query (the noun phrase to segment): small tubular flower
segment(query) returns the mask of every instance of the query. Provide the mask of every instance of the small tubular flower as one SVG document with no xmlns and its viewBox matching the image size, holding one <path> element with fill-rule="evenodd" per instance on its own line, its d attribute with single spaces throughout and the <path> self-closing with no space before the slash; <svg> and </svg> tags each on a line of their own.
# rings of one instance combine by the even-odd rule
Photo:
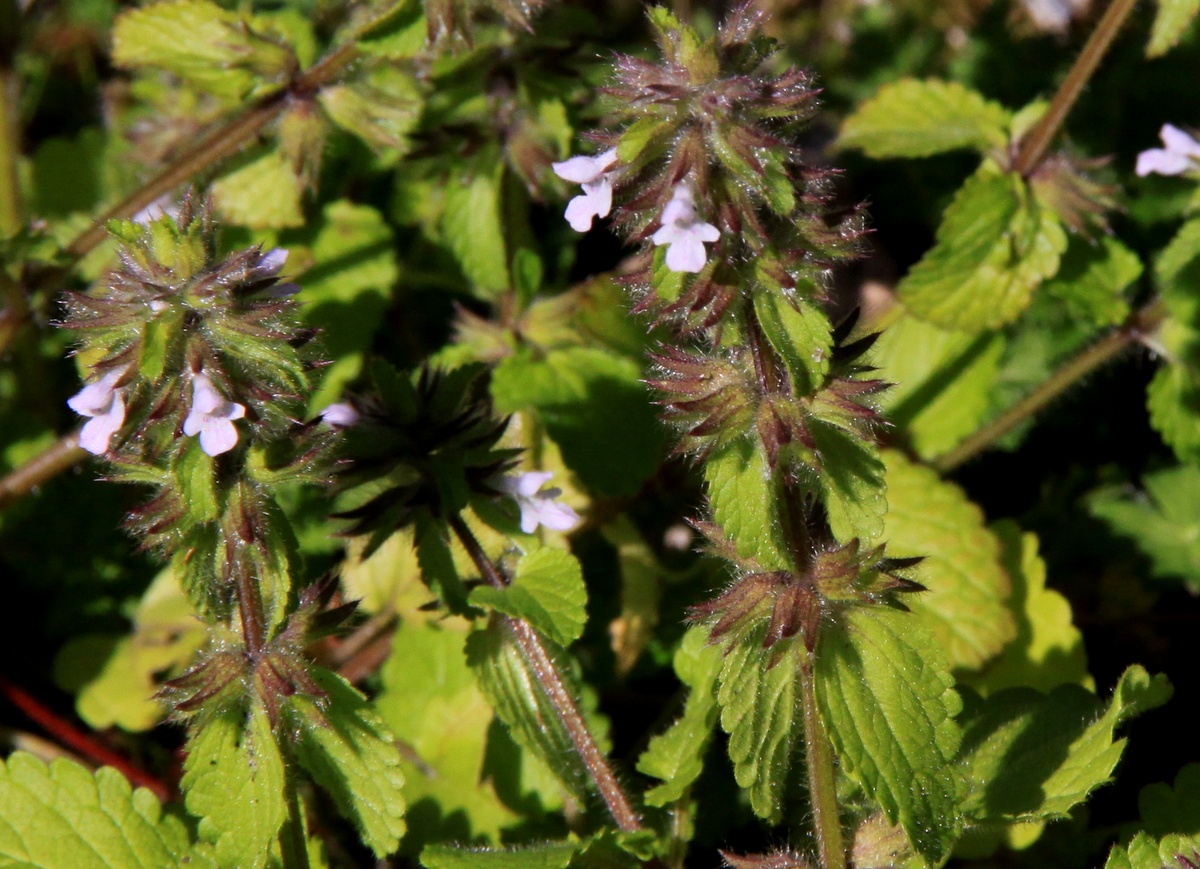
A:
<svg viewBox="0 0 1200 869">
<path fill-rule="evenodd" d="M 551 165 L 556 175 L 568 181 L 582 185 L 583 193 L 575 197 L 569 202 L 564 215 L 572 228 L 579 232 L 586 232 L 591 228 L 594 218 L 603 218 L 610 213 L 612 206 L 612 180 L 608 171 L 617 160 L 617 153 L 615 148 L 595 156 L 577 156 Z"/>
<path fill-rule="evenodd" d="M 652 239 L 655 245 L 668 245 L 665 262 L 669 270 L 676 272 L 700 272 L 708 259 L 704 243 L 718 241 L 721 232 L 714 226 L 701 220 L 696 213 L 691 187 L 685 182 L 675 186 L 672 198 L 665 207 L 661 217 L 662 227 L 653 234 Z"/>
<path fill-rule="evenodd" d="M 80 432 L 79 444 L 85 450 L 95 455 L 102 455 L 108 451 L 112 438 L 124 423 L 126 409 L 124 399 L 124 388 L 115 387 L 116 382 L 124 375 L 126 368 L 119 368 L 108 372 L 98 381 L 87 385 L 67 401 L 68 406 L 80 416 L 91 417 Z"/>
<path fill-rule="evenodd" d="M 183 425 L 184 434 L 188 436 L 200 435 L 201 449 L 209 456 L 219 455 L 232 449 L 237 444 L 238 434 L 233 421 L 244 417 L 246 410 L 244 405 L 229 401 L 220 394 L 208 376 L 201 372 L 194 375 L 192 407 Z"/>
<path fill-rule="evenodd" d="M 1167 175 L 1179 175 L 1191 169 L 1200 169 L 1200 143 L 1184 131 L 1170 124 L 1164 124 L 1160 132 L 1160 137 L 1166 147 L 1150 149 L 1139 153 L 1136 165 L 1136 175 L 1143 176 L 1153 173 Z"/>
<path fill-rule="evenodd" d="M 514 476 L 502 476 L 498 482 L 498 487 L 517 502 L 521 512 L 520 528 L 525 533 L 533 533 L 539 524 L 551 530 L 564 531 L 574 528 L 580 521 L 578 514 L 568 506 L 555 501 L 562 493 L 560 489 L 552 488 L 542 491 L 542 486 L 552 478 L 553 472 L 527 472 Z"/>
</svg>

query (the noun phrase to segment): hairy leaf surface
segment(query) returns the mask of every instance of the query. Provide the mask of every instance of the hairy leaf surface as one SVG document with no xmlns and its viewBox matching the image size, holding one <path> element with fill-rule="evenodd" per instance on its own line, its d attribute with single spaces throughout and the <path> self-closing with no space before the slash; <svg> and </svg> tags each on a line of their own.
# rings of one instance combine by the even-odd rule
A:
<svg viewBox="0 0 1200 869">
<path fill-rule="evenodd" d="M 769 568 L 785 568 L 787 560 L 776 508 L 778 488 L 771 474 L 765 457 L 754 441 L 743 438 L 718 448 L 709 458 L 703 469 L 708 486 L 708 498 L 716 523 L 722 527 L 744 557 L 757 559 L 762 566 Z"/>
<path fill-rule="evenodd" d="M 820 711 L 844 771 L 876 801 L 892 823 L 901 823 L 915 848 L 933 864 L 945 858 L 961 827 L 958 807 L 962 784 L 951 764 L 959 745 L 960 731 L 953 718 L 961 704 L 937 644 L 916 615 L 882 607 L 848 609 L 823 630 L 816 653 L 814 673 Z"/>
<path fill-rule="evenodd" d="M 1200 8 L 1200 0 L 1157 0 L 1157 12 L 1152 26 L 1150 38 L 1146 50 L 1147 57 L 1154 58 L 1165 54 L 1179 42 L 1191 24 Z"/>
<path fill-rule="evenodd" d="M 580 847 L 576 843 L 548 843 L 538 846 L 505 850 L 468 849 L 444 845 L 429 845 L 424 848 L 420 856 L 421 865 L 428 869 L 565 869 Z"/>
<path fill-rule="evenodd" d="M 561 646 L 568 646 L 581 635 L 586 622 L 587 593 L 579 561 L 568 551 L 548 547 L 535 550 L 519 559 L 511 585 L 501 589 L 483 585 L 471 592 L 470 603 L 489 606 L 512 617 L 524 619 Z"/>
</svg>

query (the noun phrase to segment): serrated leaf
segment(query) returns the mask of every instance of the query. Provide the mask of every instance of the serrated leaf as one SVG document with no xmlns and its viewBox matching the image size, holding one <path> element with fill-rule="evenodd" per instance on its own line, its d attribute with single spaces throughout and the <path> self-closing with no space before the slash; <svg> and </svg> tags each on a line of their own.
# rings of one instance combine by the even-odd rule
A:
<svg viewBox="0 0 1200 869">
<path fill-rule="evenodd" d="M 271 849 L 287 816 L 286 777 L 284 762 L 265 710 L 256 705 L 248 714 L 239 708 L 229 709 L 198 727 L 188 743 L 188 754 L 181 783 L 189 813 L 200 819 L 198 831 L 202 839 L 213 844 L 218 864 L 229 869 L 258 869 L 267 865 Z"/>
<path fill-rule="evenodd" d="M 1058 591 L 1046 588 L 1046 568 L 1038 553 L 1038 537 L 1030 532 L 1023 533 L 1013 521 L 1002 521 L 991 527 L 1001 545 L 1001 562 L 1011 582 L 1010 606 L 1016 617 L 1017 635 L 981 673 L 968 675 L 964 681 L 985 694 L 1011 687 L 1024 686 L 1047 692 L 1064 682 L 1091 686 L 1082 634 L 1073 624 L 1071 605 Z"/>
<path fill-rule="evenodd" d="M 1097 242 L 1090 243 L 1078 237 L 1072 239 L 1063 258 L 1059 272 L 1043 286 L 1045 292 L 1062 300 L 1072 317 L 1088 321 L 1097 326 L 1110 326 L 1119 324 L 1128 316 L 1129 306 L 1122 292 L 1141 276 L 1143 268 L 1139 257 L 1119 242 L 1108 236 L 1102 236 Z"/>
<path fill-rule="evenodd" d="M 730 641 L 721 664 L 717 697 L 722 728 L 729 735 L 728 750 L 737 783 L 747 791 L 753 811 L 760 817 L 777 824 L 782 818 L 784 793 L 797 751 L 796 744 L 802 732 L 798 694 L 800 657 L 807 654 L 799 637 L 778 642 L 770 650 L 763 648 L 764 626 L 747 631 Z"/>
<path fill-rule="evenodd" d="M 339 675 L 317 668 L 310 673 L 329 697 L 322 707 L 300 694 L 291 698 L 293 724 L 299 735 L 293 744 L 296 760 L 333 799 L 340 813 L 355 824 L 365 844 L 381 858 L 395 851 L 405 831 L 405 806 L 400 755 L 393 738 L 365 697 Z"/>
<path fill-rule="evenodd" d="M 388 65 L 380 65 L 372 68 L 366 79 L 348 84 L 338 84 L 322 88 L 317 96 L 321 104 L 334 123 L 362 139 L 382 156 L 384 165 L 390 165 L 405 155 L 410 147 L 409 136 L 416 127 L 422 108 L 421 95 L 414 77 L 396 67 Z"/>
<path fill-rule="evenodd" d="M 127 68 L 149 66 L 168 70 L 203 91 L 231 101 L 243 98 L 260 83 L 260 77 L 280 73 L 286 68 L 288 60 L 286 49 L 255 34 L 243 17 L 207 0 L 167 0 L 124 12 L 115 19 L 113 30 L 113 60 L 116 65 Z"/>
<path fill-rule="evenodd" d="M 163 815 L 159 801 L 146 789 L 132 790 L 124 776 L 108 766 L 93 773 L 69 760 L 58 758 L 49 765 L 19 750 L 0 762 L 0 865 L 44 869 L 175 869 L 185 862 L 190 846 L 184 826 L 174 817 Z M 190 865 L 200 867 L 212 864 L 196 855 Z"/>
<path fill-rule="evenodd" d="M 188 439 L 180 450 L 174 454 L 173 473 L 175 483 L 184 503 L 188 505 L 190 521 L 198 524 L 211 521 L 217 518 L 219 510 L 214 480 L 213 459 L 204 453 L 197 439 Z"/>
<path fill-rule="evenodd" d="M 911 269 L 898 286 L 899 297 L 913 315 L 945 328 L 973 331 L 998 327 L 1017 318 L 1032 300 L 1035 287 L 1058 270 L 1060 255 L 1066 247 L 1066 234 L 1055 215 L 1032 199 L 1021 177 L 998 171 L 987 162 L 963 184 L 944 214 L 935 246 Z"/>
<path fill-rule="evenodd" d="M 1194 837 L 1175 835 L 1168 835 L 1159 840 L 1155 839 L 1143 832 L 1138 832 L 1127 846 L 1114 845 L 1105 864 L 1105 869 L 1175 869 L 1186 866 L 1185 860 L 1194 864 L 1200 863 L 1200 840 Z"/>
<path fill-rule="evenodd" d="M 664 782 L 646 792 L 644 799 L 648 805 L 661 807 L 680 799 L 700 776 L 713 729 L 718 719 L 717 678 L 722 669 L 723 657 L 719 646 L 708 644 L 709 628 L 700 624 L 691 628 L 685 635 L 674 657 L 674 668 L 681 681 L 690 688 L 683 714 L 665 731 L 652 737 L 646 751 L 638 758 L 637 769 L 643 773 L 660 779 Z"/>
<path fill-rule="evenodd" d="M 1165 703 L 1171 695 L 1171 685 L 1163 675 L 1151 677 L 1141 666 L 1128 667 L 1119 681 L 1108 707 L 1101 712 L 1101 703 L 1092 693 L 1077 685 L 1061 685 L 1047 696 L 1028 688 L 1010 688 L 990 696 L 966 726 L 958 762 L 970 787 L 962 807 L 967 816 L 979 823 L 1045 820 L 1062 817 L 1108 780 L 1122 754 L 1126 740 L 1115 738 L 1115 729 L 1129 719 Z"/>
<path fill-rule="evenodd" d="M 896 385 L 880 396 L 890 422 L 905 431 L 919 458 L 930 459 L 945 453 L 977 429 L 990 405 L 990 394 L 998 374 L 1000 361 L 1005 349 L 1005 336 L 1000 333 L 980 334 L 944 329 L 921 320 L 904 311 L 885 329 L 872 350 L 871 361 L 881 369 L 879 376 Z"/>
<path fill-rule="evenodd" d="M 803 299 L 789 300 L 780 294 L 762 291 L 754 295 L 754 307 L 763 331 L 771 345 L 784 361 L 791 376 L 795 392 L 799 395 L 808 395 L 823 385 L 828 370 L 832 336 L 828 319 L 820 309 Z"/>
<path fill-rule="evenodd" d="M 1161 56 L 1178 44 L 1200 10 L 1200 0 L 1157 0 L 1157 12 L 1151 29 L 1151 33 L 1146 50 L 1146 57 L 1153 58 Z"/>
<path fill-rule="evenodd" d="M 587 593 L 579 561 L 567 551 L 546 547 L 529 552 L 519 560 L 511 584 L 503 589 L 481 586 L 472 591 L 469 600 L 471 604 L 488 606 L 515 618 L 522 618 L 560 645 L 566 647 L 580 637 L 586 622 Z"/>
<path fill-rule="evenodd" d="M 923 617 L 936 636 L 952 667 L 977 669 L 997 654 L 1016 634 L 1016 620 L 1007 605 L 1010 592 L 1009 578 L 1000 565 L 1000 542 L 985 527 L 982 511 L 967 499 L 959 487 L 941 480 L 932 469 L 912 463 L 897 451 L 885 451 L 883 455 L 887 468 L 889 506 L 884 536 L 887 542 L 887 554 L 892 557 L 926 556 L 919 567 L 918 578 L 930 591 L 908 597 L 904 602 Z"/>
<path fill-rule="evenodd" d="M 874 158 L 901 157 L 920 157 L 961 148 L 970 148 L 985 152 L 1006 147 L 1011 114 L 1006 108 L 953 81 L 903 79 L 882 87 L 877 94 L 863 103 L 844 122 L 837 144 L 841 148 L 858 148 Z"/>
<path fill-rule="evenodd" d="M 705 463 L 704 472 L 708 488 L 708 498 L 715 522 L 723 528 L 742 556 L 756 559 L 764 568 L 783 569 L 789 566 L 777 512 L 778 488 L 762 451 L 752 439 L 739 439 L 715 450 Z"/>
<path fill-rule="evenodd" d="M 572 795 L 582 803 L 586 803 L 592 794 L 590 780 L 568 732 L 519 648 L 510 619 L 493 616 L 486 628 L 472 633 L 466 642 L 467 662 L 477 677 L 481 689 L 516 742 L 544 762 Z M 587 716 L 580 685 L 569 661 L 561 650 L 548 645 L 547 649 L 577 706 Z M 604 731 L 592 720 L 590 727 L 595 737 Z"/>
<path fill-rule="evenodd" d="M 420 862 L 426 869 L 565 869 L 581 846 L 577 843 L 565 842 L 508 850 L 470 849 L 443 845 L 428 845 L 421 851 Z"/>
<path fill-rule="evenodd" d="M 892 823 L 901 823 L 915 848 L 934 865 L 946 857 L 961 827 L 958 806 L 962 785 L 952 765 L 962 735 L 953 718 L 962 705 L 935 639 L 929 634 L 915 615 L 883 607 L 846 609 L 834 623 L 823 627 L 815 657 L 814 675 L 820 711 L 843 770 L 875 800 Z"/>
<path fill-rule="evenodd" d="M 829 522 L 836 538 L 844 542 L 857 538 L 864 541 L 873 541 L 882 534 L 887 506 L 885 468 L 875 444 L 854 433 L 814 419 L 809 423 L 809 431 L 822 464 L 821 483 L 825 496 Z"/>
<path fill-rule="evenodd" d="M 455 180 L 445 188 L 442 231 L 449 246 L 476 292 L 485 299 L 494 298 L 509 287 L 509 260 L 501 218 L 501 196 L 504 161 L 497 161 L 489 172 L 476 168 L 464 178 Z M 492 166 L 489 162 L 479 161 L 478 166 Z"/>
<path fill-rule="evenodd" d="M 301 182 L 290 163 L 279 150 L 271 150 L 221 177 L 212 184 L 211 193 L 218 213 L 226 221 L 253 229 L 279 229 L 302 226 L 304 220 L 301 208 Z"/>
<path fill-rule="evenodd" d="M 1134 540 L 1151 561 L 1154 575 L 1162 578 L 1181 579 L 1193 594 L 1200 592 L 1200 469 L 1188 464 L 1145 475 L 1143 479 L 1146 496 L 1133 494 L 1120 487 L 1106 487 L 1092 494 L 1087 501 L 1093 515 L 1105 520 L 1117 533 Z"/>
<path fill-rule="evenodd" d="M 1165 782 L 1155 783 L 1141 788 L 1138 800 L 1141 825 L 1145 831 L 1154 836 L 1173 834 L 1192 836 L 1200 835 L 1200 764 L 1190 763 L 1181 768 L 1175 778 L 1173 787 Z"/>
<path fill-rule="evenodd" d="M 497 412 L 504 414 L 536 408 L 550 436 L 558 446 L 567 465 L 589 489 L 602 494 L 625 497 L 637 493 L 658 467 L 663 443 L 663 433 L 641 378 L 641 367 L 632 359 L 596 347 L 574 347 L 549 351 L 539 359 L 528 353 L 518 353 L 504 359 L 494 370 L 491 384 Z"/>
<path fill-rule="evenodd" d="M 1164 287 L 1173 283 L 1183 270 L 1200 256 L 1200 218 L 1193 218 L 1182 225 L 1164 249 L 1159 254 L 1154 266 L 1159 284 Z"/>
<path fill-rule="evenodd" d="M 484 773 L 492 711 L 468 666 L 463 652 L 469 626 L 459 618 L 426 623 L 413 616 L 402 621 L 394 637 L 391 655 L 381 671 L 383 691 L 375 701 L 380 715 L 396 737 L 410 748 L 404 759 L 406 801 L 411 805 L 435 801 L 443 828 L 427 819 L 419 826 L 414 822 L 405 841 L 406 853 L 424 841 L 434 841 L 453 830 L 456 837 L 472 842 L 482 835 L 499 842 L 501 829 L 518 821 L 519 817 L 500 801 L 492 778 Z M 470 827 L 451 826 L 450 818 L 464 819 Z"/>
</svg>

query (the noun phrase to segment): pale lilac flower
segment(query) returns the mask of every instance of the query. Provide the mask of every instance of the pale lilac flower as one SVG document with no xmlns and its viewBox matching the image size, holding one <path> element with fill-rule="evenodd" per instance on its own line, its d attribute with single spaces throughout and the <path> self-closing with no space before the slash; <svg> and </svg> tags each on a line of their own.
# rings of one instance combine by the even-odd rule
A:
<svg viewBox="0 0 1200 869">
<path fill-rule="evenodd" d="M 669 270 L 676 272 L 699 272 L 705 265 L 707 258 L 704 242 L 716 242 L 721 234 L 716 227 L 701 220 L 696 213 L 692 191 L 688 183 L 681 183 L 675 186 L 673 197 L 664 209 L 661 219 L 662 227 L 653 234 L 652 239 L 655 245 L 668 245 L 665 261 Z"/>
<path fill-rule="evenodd" d="M 324 423 L 336 428 L 343 428 L 353 426 L 358 422 L 359 414 L 349 403 L 334 403 L 326 407 L 320 414 Z"/>
<path fill-rule="evenodd" d="M 595 217 L 602 218 L 608 215 L 612 206 L 612 181 L 608 170 L 617 160 L 617 151 L 613 149 L 595 156 L 576 156 L 565 161 L 552 164 L 553 172 L 565 180 L 582 185 L 583 193 L 570 201 L 564 214 L 571 227 L 579 232 L 589 231 Z"/>
<path fill-rule="evenodd" d="M 244 405 L 228 401 L 217 390 L 208 376 L 201 372 L 194 375 L 192 405 L 183 427 L 184 435 L 191 436 L 199 434 L 201 448 L 208 456 L 216 456 L 234 448 L 238 439 L 238 433 L 233 421 L 244 417 L 246 410 Z"/>
<path fill-rule="evenodd" d="M 273 277 L 279 274 L 288 259 L 289 250 L 281 248 L 275 248 L 262 253 L 254 269 L 256 277 L 263 278 Z"/>
<path fill-rule="evenodd" d="M 1090 4 L 1090 0 L 1022 0 L 1022 4 L 1035 27 L 1043 32 L 1054 33 L 1065 33 L 1073 17 L 1081 15 Z"/>
<path fill-rule="evenodd" d="M 557 487 L 540 491 L 542 486 L 552 478 L 553 472 L 527 472 L 514 476 L 503 476 L 498 481 L 498 487 L 517 502 L 521 514 L 520 527 L 525 534 L 533 533 L 540 524 L 551 530 L 564 531 L 569 530 L 579 524 L 580 518 L 574 510 L 555 500 L 563 493 Z"/>
<path fill-rule="evenodd" d="M 1191 136 L 1171 124 L 1166 124 L 1161 128 L 1160 136 L 1166 148 L 1162 149 L 1155 148 L 1141 152 L 1138 156 L 1136 167 L 1136 175 L 1143 176 L 1152 173 L 1167 175 L 1178 175 L 1190 169 L 1200 169 L 1200 143 Z"/>
<path fill-rule="evenodd" d="M 100 380 L 85 386 L 67 402 L 71 409 L 82 416 L 91 417 L 80 432 L 79 443 L 82 448 L 95 455 L 102 455 L 108 451 L 112 438 L 125 422 L 124 388 L 116 388 L 115 384 L 125 372 L 127 368 L 120 368 L 108 372 Z"/>
</svg>

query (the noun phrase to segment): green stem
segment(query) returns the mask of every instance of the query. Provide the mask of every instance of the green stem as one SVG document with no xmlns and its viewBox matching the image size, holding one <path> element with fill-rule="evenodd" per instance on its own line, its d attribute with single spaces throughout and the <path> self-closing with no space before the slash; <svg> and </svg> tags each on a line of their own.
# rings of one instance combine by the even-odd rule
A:
<svg viewBox="0 0 1200 869">
<path fill-rule="evenodd" d="M 285 785 L 286 796 L 288 807 L 288 816 L 280 831 L 279 838 L 283 869 L 310 869 L 307 842 L 307 827 L 304 807 L 297 786 L 295 776 L 289 772 Z"/>
<path fill-rule="evenodd" d="M 836 781 L 833 752 L 825 732 L 818 707 L 812 669 L 813 653 L 806 653 L 799 669 L 803 714 L 808 786 L 821 869 L 846 869 L 845 847 L 836 790 Z"/>
<path fill-rule="evenodd" d="M 0 66 L 0 238 L 10 238 L 20 230 L 23 224 L 18 175 L 18 161 L 20 153 L 20 128 L 18 108 L 19 100 L 19 80 L 15 70 L 6 66 Z"/>
<path fill-rule="evenodd" d="M 94 225 L 74 239 L 65 250 L 73 259 L 81 258 L 102 242 L 106 235 L 106 223 L 110 220 L 129 217 L 159 198 L 236 152 L 247 141 L 283 112 L 292 98 L 307 98 L 322 87 L 334 81 L 357 56 L 357 50 L 351 42 L 340 46 L 295 79 L 286 90 L 264 97 L 251 108 L 228 124 L 212 133 L 182 155 L 143 186 L 103 214 Z"/>
<path fill-rule="evenodd" d="M 1158 299 L 1131 315 L 1124 325 L 1072 359 L 1055 372 L 1034 391 L 992 422 L 977 431 L 949 452 L 933 461 L 931 465 L 942 474 L 949 473 L 980 453 L 997 440 L 1037 413 L 1074 384 L 1102 365 L 1116 357 L 1132 344 L 1156 329 L 1166 315 L 1164 304 Z"/>
<path fill-rule="evenodd" d="M 1138 0 L 1112 0 L 1065 78 L 1059 87 L 1045 113 L 1031 131 L 1022 139 L 1018 153 L 1012 165 L 1012 170 L 1026 177 L 1036 171 L 1050 145 L 1085 86 L 1109 48 L 1112 42 L 1136 4 Z"/>
<path fill-rule="evenodd" d="M 535 629 L 523 620 L 506 616 L 502 619 L 515 638 L 524 658 L 553 706 L 591 778 L 619 829 L 625 832 L 635 832 L 642 829 L 641 822 L 599 748 L 575 702 Z M 492 562 L 460 515 L 452 514 L 447 520 L 485 581 L 497 588 L 504 588 L 509 583 Z"/>
</svg>

